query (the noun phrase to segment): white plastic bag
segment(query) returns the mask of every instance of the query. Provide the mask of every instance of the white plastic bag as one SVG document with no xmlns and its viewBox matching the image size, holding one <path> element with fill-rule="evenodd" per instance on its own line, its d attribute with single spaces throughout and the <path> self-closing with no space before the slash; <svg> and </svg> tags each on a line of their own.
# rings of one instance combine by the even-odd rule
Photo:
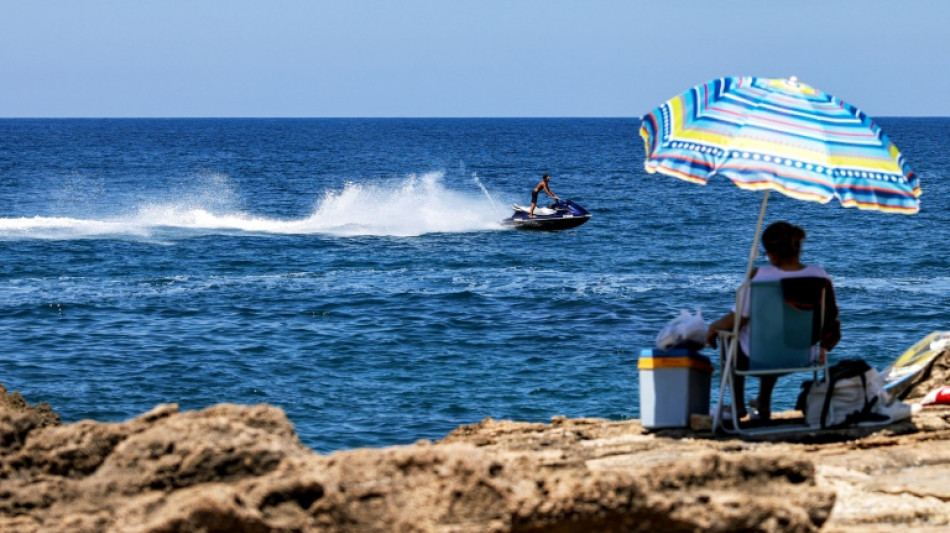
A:
<svg viewBox="0 0 950 533">
<path fill-rule="evenodd" d="M 829 383 L 822 381 L 812 384 L 808 391 L 804 415 L 809 426 L 816 428 L 887 424 L 910 417 L 912 413 L 911 406 L 898 400 L 891 400 L 887 392 L 883 387 L 884 381 L 875 369 L 871 368 L 864 372 L 864 379 L 860 376 L 839 379 L 833 383 L 833 387 L 826 414 L 824 410 L 825 398 Z M 822 413 L 826 416 L 822 422 Z"/>
<path fill-rule="evenodd" d="M 707 329 L 699 307 L 694 314 L 685 309 L 680 311 L 680 315 L 667 324 L 656 337 L 656 347 L 662 350 L 666 350 L 676 347 L 688 347 L 697 349 L 702 347 L 705 343 Z"/>
</svg>

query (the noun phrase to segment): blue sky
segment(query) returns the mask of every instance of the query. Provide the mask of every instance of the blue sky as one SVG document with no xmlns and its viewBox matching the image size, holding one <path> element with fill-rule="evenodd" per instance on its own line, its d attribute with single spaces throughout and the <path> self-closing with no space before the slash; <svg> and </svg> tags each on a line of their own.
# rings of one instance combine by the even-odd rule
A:
<svg viewBox="0 0 950 533">
<path fill-rule="evenodd" d="M 687 87 L 720 76 L 796 77 L 845 100 L 873 116 L 950 116 L 950 1 L 807 0 L 803 1 L 723 0 L 714 1 L 556 0 L 275 0 L 271 1 L 219 0 L 0 0 L 0 117 L 623 117 L 638 117 Z"/>
</svg>

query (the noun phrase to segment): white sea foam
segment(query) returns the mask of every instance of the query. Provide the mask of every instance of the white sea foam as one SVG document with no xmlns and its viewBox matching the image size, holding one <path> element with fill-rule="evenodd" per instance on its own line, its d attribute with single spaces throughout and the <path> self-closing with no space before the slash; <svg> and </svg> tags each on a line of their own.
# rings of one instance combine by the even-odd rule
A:
<svg viewBox="0 0 950 533">
<path fill-rule="evenodd" d="M 340 191 L 327 191 L 320 200 L 313 214 L 304 220 L 289 223 L 280 231 L 288 233 L 329 233 L 341 235 L 379 235 L 412 236 L 430 233 L 450 233 L 497 229 L 503 215 L 497 212 L 490 200 L 479 194 L 453 191 L 444 187 L 441 173 L 429 173 L 418 176 L 412 176 L 394 184 L 367 184 L 349 183 Z"/>
<path fill-rule="evenodd" d="M 142 237 L 148 235 L 148 229 L 137 223 L 126 220 L 89 220 L 64 217 L 37 217 L 0 218 L 0 238 L 17 239 L 70 239 L 99 236 L 124 235 Z"/>
<path fill-rule="evenodd" d="M 190 232 L 205 234 L 216 232 L 260 234 L 323 234 L 343 236 L 371 235 L 380 236 L 416 236 L 431 233 L 455 233 L 501 229 L 499 220 L 507 214 L 499 212 L 491 197 L 482 190 L 459 192 L 445 187 L 442 173 L 433 172 L 386 182 L 359 183 L 348 182 L 341 189 L 324 191 L 310 215 L 299 219 L 291 220 L 251 215 L 235 208 L 225 207 L 216 199 L 209 203 L 207 194 L 202 194 L 180 201 L 146 202 L 129 211 L 133 214 L 106 218 L 34 217 L 0 218 L 0 239 L 57 239 L 130 237 L 135 238 L 168 238 L 169 230 L 179 230 L 186 235 Z"/>
</svg>

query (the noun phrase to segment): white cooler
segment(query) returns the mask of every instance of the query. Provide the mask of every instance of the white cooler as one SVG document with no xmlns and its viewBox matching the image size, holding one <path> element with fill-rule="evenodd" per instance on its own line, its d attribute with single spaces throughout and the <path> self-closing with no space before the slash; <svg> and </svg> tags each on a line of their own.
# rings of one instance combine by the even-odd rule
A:
<svg viewBox="0 0 950 533">
<path fill-rule="evenodd" d="M 694 351 L 683 349 L 662 350 L 654 349 L 645 349 L 641 353 L 638 363 L 639 377 L 641 424 L 646 428 L 681 428 L 690 427 L 690 414 L 709 414 L 711 376 L 713 371 L 709 358 Z"/>
</svg>

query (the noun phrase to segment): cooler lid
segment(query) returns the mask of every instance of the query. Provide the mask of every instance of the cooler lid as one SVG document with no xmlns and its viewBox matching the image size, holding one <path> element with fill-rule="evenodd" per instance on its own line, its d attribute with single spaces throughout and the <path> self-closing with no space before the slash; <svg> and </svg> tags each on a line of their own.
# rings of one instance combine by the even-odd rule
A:
<svg viewBox="0 0 950 533">
<path fill-rule="evenodd" d="M 710 373 L 713 371 L 711 360 L 706 356 L 695 351 L 687 349 L 673 349 L 669 350 L 649 349 L 643 349 L 638 362 L 638 369 L 643 370 L 649 370 L 663 368 L 691 368 Z"/>
</svg>

